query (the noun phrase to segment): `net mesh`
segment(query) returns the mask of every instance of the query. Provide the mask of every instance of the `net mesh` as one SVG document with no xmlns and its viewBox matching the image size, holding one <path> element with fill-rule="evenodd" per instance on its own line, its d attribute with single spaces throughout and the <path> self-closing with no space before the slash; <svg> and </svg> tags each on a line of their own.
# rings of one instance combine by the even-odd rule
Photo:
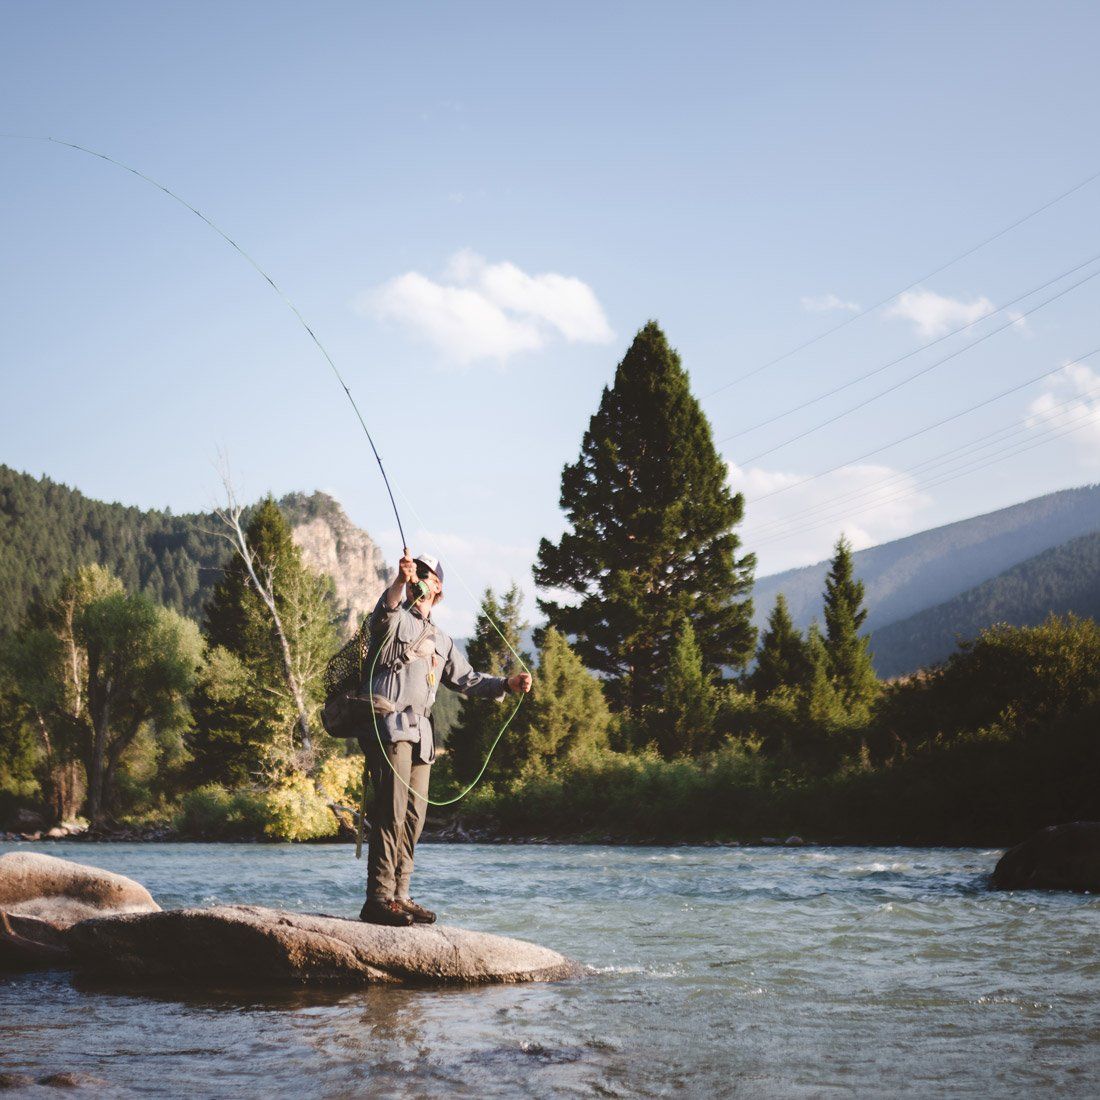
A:
<svg viewBox="0 0 1100 1100">
<path fill-rule="evenodd" d="M 326 667 L 324 682 L 326 700 L 338 695 L 359 689 L 366 672 L 367 663 L 368 631 L 365 623 L 356 633 L 329 661 Z"/>
</svg>

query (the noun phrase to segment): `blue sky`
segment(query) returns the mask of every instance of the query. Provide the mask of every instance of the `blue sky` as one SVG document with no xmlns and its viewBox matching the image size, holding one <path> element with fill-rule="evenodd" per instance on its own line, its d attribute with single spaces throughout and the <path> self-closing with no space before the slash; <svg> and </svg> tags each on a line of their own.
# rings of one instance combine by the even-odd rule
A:
<svg viewBox="0 0 1100 1100">
<path fill-rule="evenodd" d="M 560 532 L 559 478 L 635 330 L 656 317 L 704 396 L 898 290 L 1100 169 L 1095 144 L 1097 10 L 1089 4 L 846 5 L 630 4 L 150 4 L 41 2 L 0 7 L 0 131 L 66 139 L 104 151 L 159 179 L 211 216 L 271 273 L 318 332 L 359 399 L 388 467 L 427 528 L 405 508 L 416 549 L 436 549 L 473 592 L 517 578 L 526 586 L 538 538 Z M 227 452 L 241 496 L 325 488 L 395 556 L 399 541 L 379 475 L 345 398 L 294 317 L 247 265 L 187 211 L 113 166 L 45 142 L 0 140 L 0 371 L 0 461 L 74 485 L 95 497 L 186 512 L 218 500 L 217 449 Z M 737 487 L 749 498 L 744 536 L 765 573 L 823 558 L 842 529 L 864 546 L 1096 478 L 1100 462 L 1100 358 L 1071 365 L 1097 345 L 1098 277 L 996 334 L 1010 314 L 983 315 L 1100 252 L 1098 180 L 885 307 L 704 402 Z M 864 409 L 755 460 L 757 455 L 990 332 L 989 338 Z M 1065 367 L 1047 380 L 859 463 L 856 457 L 1034 376 Z M 947 334 L 947 339 L 867 381 L 746 435 L 735 434 Z M 450 583 L 446 625 L 468 632 L 475 599 Z"/>
</svg>

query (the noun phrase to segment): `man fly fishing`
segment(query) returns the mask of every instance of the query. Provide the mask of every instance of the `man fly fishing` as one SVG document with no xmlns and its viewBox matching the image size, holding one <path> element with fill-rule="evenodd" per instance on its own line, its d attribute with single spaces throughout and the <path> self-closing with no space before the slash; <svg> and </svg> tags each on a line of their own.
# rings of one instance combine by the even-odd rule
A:
<svg viewBox="0 0 1100 1100">
<path fill-rule="evenodd" d="M 506 692 L 529 692 L 532 680 L 526 671 L 504 678 L 476 672 L 451 638 L 431 620 L 431 611 L 443 594 L 443 565 L 429 555 L 412 558 L 406 547 L 395 578 L 381 596 L 368 622 L 370 665 L 373 669 L 370 691 L 375 718 L 370 728 L 360 733 L 359 742 L 367 757 L 374 795 L 368 851 L 367 897 L 359 918 L 366 922 L 397 926 L 434 922 L 435 914 L 413 901 L 409 893 L 415 846 L 424 825 L 430 770 L 436 753 L 430 714 L 440 683 L 467 696 L 503 698 Z"/>
</svg>

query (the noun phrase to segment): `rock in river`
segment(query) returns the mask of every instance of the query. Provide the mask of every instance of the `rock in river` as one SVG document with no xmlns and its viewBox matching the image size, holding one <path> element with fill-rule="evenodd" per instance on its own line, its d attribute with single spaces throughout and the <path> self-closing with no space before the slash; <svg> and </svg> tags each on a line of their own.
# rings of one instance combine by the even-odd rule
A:
<svg viewBox="0 0 1100 1100">
<path fill-rule="evenodd" d="M 65 931 L 78 922 L 93 916 L 157 912 L 160 908 L 145 888 L 135 881 L 123 876 L 47 855 L 28 852 L 13 852 L 0 857 L 0 968 L 59 964 L 65 962 L 68 952 Z"/>
<path fill-rule="evenodd" d="M 1008 851 L 1001 857 L 993 873 L 994 888 L 1012 890 L 1047 889 L 1100 892 L 1100 822 L 1075 822 L 1047 827 Z"/>
<path fill-rule="evenodd" d="M 92 919 L 79 924 L 70 932 L 71 944 L 82 964 L 93 970 L 135 977 L 151 977 L 234 984 L 357 985 L 380 983 L 461 984 L 555 980 L 580 974 L 583 968 L 558 953 L 525 941 L 440 925 L 392 928 L 329 916 L 297 913 L 254 906 L 230 906 Z"/>
</svg>

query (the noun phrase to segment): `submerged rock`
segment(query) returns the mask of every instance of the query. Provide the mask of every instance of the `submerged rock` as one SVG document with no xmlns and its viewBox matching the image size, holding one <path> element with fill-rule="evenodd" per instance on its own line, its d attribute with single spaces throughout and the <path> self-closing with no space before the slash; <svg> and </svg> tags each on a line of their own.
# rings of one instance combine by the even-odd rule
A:
<svg viewBox="0 0 1100 1100">
<path fill-rule="evenodd" d="M 1012 890 L 1043 889 L 1100 892 L 1100 822 L 1074 822 L 1046 828 L 1005 853 L 996 865 L 992 881 L 994 888 Z"/>
<path fill-rule="evenodd" d="M 150 977 L 222 982 L 231 984 L 360 985 L 380 983 L 439 983 L 470 984 L 556 980 L 580 974 L 582 967 L 558 953 L 529 942 L 439 925 L 392 928 L 324 915 L 303 914 L 254 906 L 228 906 L 92 919 L 79 924 L 70 931 L 70 944 L 83 967 L 131 977 Z"/>
<path fill-rule="evenodd" d="M 157 912 L 160 908 L 145 888 L 135 881 L 120 875 L 39 853 L 15 852 L 0 857 L 0 969 L 63 965 L 68 957 L 67 929 L 88 917 L 115 914 Z"/>
</svg>

